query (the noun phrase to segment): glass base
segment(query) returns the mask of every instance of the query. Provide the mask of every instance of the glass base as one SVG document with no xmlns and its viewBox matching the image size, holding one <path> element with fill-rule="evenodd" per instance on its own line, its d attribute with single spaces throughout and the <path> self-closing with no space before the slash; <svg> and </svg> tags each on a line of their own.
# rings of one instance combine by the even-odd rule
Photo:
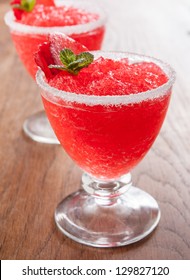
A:
<svg viewBox="0 0 190 280">
<path fill-rule="evenodd" d="M 25 120 L 23 127 L 23 129 L 26 135 L 34 141 L 42 143 L 53 144 L 59 144 L 59 142 L 50 125 L 44 110 L 31 116 Z"/>
<path fill-rule="evenodd" d="M 135 187 L 131 187 L 124 193 L 120 193 L 114 192 L 115 196 L 114 195 L 110 198 L 105 196 L 100 198 L 97 194 L 98 192 L 91 194 L 85 190 L 80 190 L 65 198 L 57 207 L 55 214 L 55 220 L 58 227 L 65 235 L 78 242 L 95 247 L 113 247 L 122 246 L 133 243 L 142 239 L 152 232 L 157 225 L 160 219 L 160 211 L 157 203 L 151 195 Z"/>
</svg>

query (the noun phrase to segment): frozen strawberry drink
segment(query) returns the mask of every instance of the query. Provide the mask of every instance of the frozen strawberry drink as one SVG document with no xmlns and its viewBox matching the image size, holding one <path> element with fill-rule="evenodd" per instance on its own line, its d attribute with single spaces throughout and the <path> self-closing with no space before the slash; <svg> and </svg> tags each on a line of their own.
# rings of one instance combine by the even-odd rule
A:
<svg viewBox="0 0 190 280">
<path fill-rule="evenodd" d="M 6 24 L 9 26 L 14 44 L 17 50 L 17 52 L 30 74 L 34 77 L 36 72 L 37 68 L 34 62 L 33 55 L 37 50 L 39 45 L 47 40 L 47 35 L 56 31 L 61 32 L 70 36 L 84 45 L 90 50 L 99 50 L 101 47 L 105 30 L 105 16 L 101 9 L 96 6 L 92 3 L 78 0 L 74 2 L 70 1 L 61 1 L 61 6 L 57 6 L 53 1 L 46 0 L 36 1 L 34 0 L 35 4 L 30 12 L 20 9 L 15 8 L 14 11 L 8 12 L 5 17 Z M 22 1 L 20 0 L 16 0 L 11 3 Z"/>
<path fill-rule="evenodd" d="M 82 190 L 72 194 L 61 202 L 56 209 L 55 216 L 56 223 L 62 232 L 76 241 L 92 246 L 103 247 L 109 247 L 120 246 L 134 242 L 143 238 L 155 228 L 160 218 L 160 211 L 156 201 L 148 194 L 137 188 L 131 186 L 131 177 L 129 172 L 139 163 L 149 150 L 158 135 L 168 109 L 174 78 L 174 72 L 169 65 L 157 59 L 137 54 L 113 52 L 88 52 L 84 47 L 67 37 L 60 34 L 49 35 L 48 42 L 41 47 L 35 57 L 36 62 L 41 69 L 37 74 L 37 82 L 40 87 L 45 110 L 54 131 L 65 150 L 84 172 L 82 179 Z"/>
</svg>

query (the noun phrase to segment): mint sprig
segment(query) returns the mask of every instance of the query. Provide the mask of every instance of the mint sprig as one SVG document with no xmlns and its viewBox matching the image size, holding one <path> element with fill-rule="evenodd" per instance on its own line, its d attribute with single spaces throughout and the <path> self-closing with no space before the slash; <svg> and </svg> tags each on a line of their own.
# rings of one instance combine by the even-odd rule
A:
<svg viewBox="0 0 190 280">
<path fill-rule="evenodd" d="M 60 51 L 60 59 L 63 65 L 49 65 L 49 68 L 53 68 L 66 71 L 74 75 L 77 75 L 81 69 L 82 69 L 89 66 L 93 61 L 94 60 L 94 56 L 91 53 L 87 52 L 83 52 L 79 54 L 75 55 L 73 51 L 69 49 L 66 48 Z"/>
<path fill-rule="evenodd" d="M 20 4 L 12 4 L 12 8 L 13 8 L 21 10 L 28 12 L 31 12 L 33 9 L 36 3 L 36 0 L 21 0 Z"/>
</svg>

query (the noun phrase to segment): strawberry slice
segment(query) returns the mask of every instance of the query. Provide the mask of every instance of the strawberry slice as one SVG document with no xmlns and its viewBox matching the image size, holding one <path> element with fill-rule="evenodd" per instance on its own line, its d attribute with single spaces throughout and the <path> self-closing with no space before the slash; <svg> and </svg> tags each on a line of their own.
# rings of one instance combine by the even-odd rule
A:
<svg viewBox="0 0 190 280">
<path fill-rule="evenodd" d="M 21 0 L 14 0 L 10 2 L 10 5 L 14 7 L 12 8 L 13 10 L 14 15 L 17 20 L 21 20 L 22 16 L 22 15 L 24 12 L 24 10 L 19 9 L 21 8 L 16 8 L 16 6 L 20 6 L 21 4 Z"/>
<path fill-rule="evenodd" d="M 60 72 L 58 69 L 50 69 L 48 66 L 52 64 L 61 65 L 62 65 L 61 61 L 60 60 L 60 52 L 61 50 L 66 48 L 71 50 L 76 54 L 78 54 L 82 52 L 88 51 L 88 49 L 84 46 L 67 36 L 61 33 L 53 33 L 55 34 L 50 34 L 48 37 L 48 41 L 43 44 L 39 46 L 39 49 L 37 53 L 35 53 L 34 58 L 36 63 L 42 70 L 45 74 L 45 75 L 48 80 L 52 78 L 55 75 Z"/>
<path fill-rule="evenodd" d="M 48 80 L 58 73 L 59 71 L 56 69 L 50 69 L 48 66 L 55 63 L 52 55 L 50 49 L 50 42 L 46 42 L 39 46 L 38 52 L 34 54 L 34 58 L 36 63 L 38 67 L 40 67 L 45 74 L 45 75 Z"/>
<path fill-rule="evenodd" d="M 60 51 L 65 48 L 69 49 L 75 53 L 76 54 L 78 54 L 82 52 L 88 51 L 88 49 L 83 45 L 77 42 L 71 38 L 61 33 L 55 32 L 57 33 L 51 34 L 49 35 L 50 49 L 51 53 L 56 64 L 60 65 L 62 64 L 60 60 Z"/>
</svg>

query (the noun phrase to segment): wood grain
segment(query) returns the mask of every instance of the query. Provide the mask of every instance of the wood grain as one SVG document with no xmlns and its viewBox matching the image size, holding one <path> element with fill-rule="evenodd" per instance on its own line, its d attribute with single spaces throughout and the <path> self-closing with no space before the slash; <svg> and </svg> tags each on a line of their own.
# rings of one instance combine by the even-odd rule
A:
<svg viewBox="0 0 190 280">
<path fill-rule="evenodd" d="M 157 199 L 161 208 L 162 216 L 158 227 L 149 237 L 135 244 L 115 249 L 97 249 L 75 243 L 61 234 L 55 226 L 53 216 L 54 210 L 58 202 L 64 197 L 79 187 L 81 173 L 59 146 L 44 145 L 33 142 L 22 133 L 22 125 L 27 116 L 41 109 L 42 107 L 38 89 L 35 82 L 31 80 L 19 60 L 10 38 L 9 32 L 3 21 L 3 16 L 9 8 L 7 1 L 0 1 L 0 25 L 1 29 L 0 44 L 0 156 L 0 255 L 1 259 L 109 259 L 190 259 L 190 115 L 190 85 L 189 81 L 190 65 L 190 0 L 161 0 L 157 1 L 147 0 L 122 0 L 118 1 L 110 0 L 101 0 L 102 4 L 105 8 L 109 17 L 104 49 L 128 51 L 147 54 L 165 60 L 174 67 L 177 73 L 177 78 L 169 111 L 161 132 L 154 145 L 146 157 L 132 173 L 134 184 L 149 192 Z"/>
</svg>

